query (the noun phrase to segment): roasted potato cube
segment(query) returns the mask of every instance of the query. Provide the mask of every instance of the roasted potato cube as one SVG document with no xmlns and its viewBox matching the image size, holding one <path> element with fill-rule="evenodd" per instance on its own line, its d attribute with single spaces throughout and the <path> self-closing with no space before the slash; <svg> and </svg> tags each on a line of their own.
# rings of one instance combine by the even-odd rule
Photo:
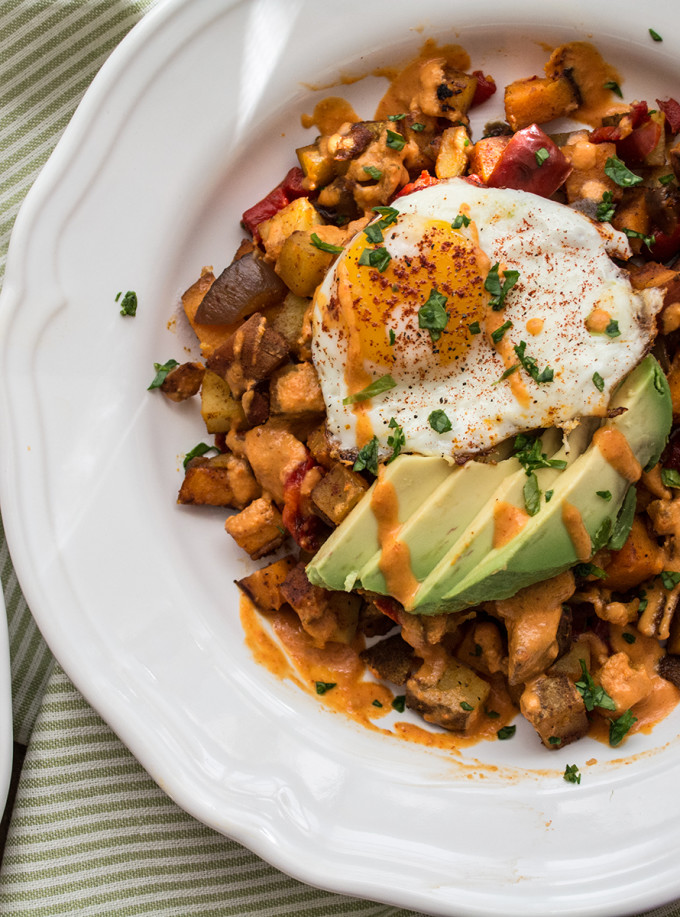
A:
<svg viewBox="0 0 680 917">
<path fill-rule="evenodd" d="M 313 191 L 326 185 L 336 176 L 336 164 L 331 157 L 323 154 L 320 149 L 318 142 L 299 148 L 296 151 L 300 164 L 305 176 L 305 185 Z"/>
<path fill-rule="evenodd" d="M 360 653 L 361 658 L 375 677 L 381 679 L 389 681 L 400 686 L 405 685 L 411 673 L 414 660 L 414 650 L 398 633 L 374 644 Z"/>
<path fill-rule="evenodd" d="M 361 599 L 356 593 L 332 592 L 311 584 L 306 575 L 304 563 L 299 563 L 291 570 L 281 587 L 282 595 L 299 616 L 302 626 L 317 646 L 321 647 L 330 642 L 350 643 L 356 632 Z"/>
<path fill-rule="evenodd" d="M 315 224 L 319 223 L 319 215 L 314 206 L 307 197 L 299 197 L 292 201 L 267 220 L 258 225 L 258 231 L 264 245 L 268 258 L 274 262 L 278 259 L 285 241 L 292 234 L 299 231 L 309 231 Z"/>
<path fill-rule="evenodd" d="M 487 181 L 493 172 L 503 152 L 510 141 L 511 136 L 501 135 L 482 138 L 474 144 L 470 156 L 470 172 L 479 176 L 483 182 Z"/>
<path fill-rule="evenodd" d="M 441 141 L 435 165 L 435 171 L 438 178 L 451 178 L 460 176 L 465 172 L 472 147 L 467 130 L 464 126 L 460 125 L 445 130 L 441 136 Z"/>
<path fill-rule="evenodd" d="M 288 343 L 290 349 L 301 359 L 311 359 L 311 354 L 309 349 L 310 341 L 306 339 L 305 326 L 305 320 L 307 312 L 311 305 L 310 300 L 289 292 L 285 299 L 282 303 L 264 311 L 269 326 L 283 336 Z"/>
<path fill-rule="evenodd" d="M 253 560 L 274 552 L 282 545 L 287 535 L 286 531 L 283 525 L 281 514 L 271 501 L 262 497 L 253 501 L 239 513 L 228 518 L 225 523 L 225 529 L 234 539 L 240 547 L 250 555 Z"/>
<path fill-rule="evenodd" d="M 573 85 L 567 78 L 548 79 L 535 77 L 520 79 L 506 85 L 504 98 L 506 119 L 514 132 L 534 123 L 542 123 L 566 115 L 577 108 L 579 103 L 578 95 Z"/>
<path fill-rule="evenodd" d="M 287 360 L 290 352 L 286 340 L 277 332 L 270 328 L 264 316 L 256 312 L 231 335 L 226 342 L 212 353 L 207 362 L 208 368 L 226 380 L 235 398 L 239 398 L 257 383 L 266 379 Z"/>
<path fill-rule="evenodd" d="M 308 454 L 304 444 L 284 427 L 270 422 L 247 431 L 245 435 L 245 452 L 256 478 L 264 490 L 268 492 L 279 505 L 284 503 L 284 485 L 291 472 L 307 459 Z"/>
<path fill-rule="evenodd" d="M 215 349 L 223 343 L 233 332 L 234 328 L 232 324 L 203 324 L 197 321 L 195 317 L 201 303 L 215 280 L 214 273 L 208 268 L 204 268 L 200 277 L 192 286 L 188 288 L 182 296 L 182 302 L 185 313 L 200 343 L 202 354 L 207 357 Z"/>
<path fill-rule="evenodd" d="M 420 92 L 420 107 L 424 113 L 436 117 L 443 117 L 452 120 L 457 120 L 459 116 L 466 114 L 472 103 L 477 85 L 476 77 L 440 62 L 438 69 L 431 72 L 433 84 L 431 89 L 428 81 L 427 88 L 429 92 Z"/>
<path fill-rule="evenodd" d="M 551 749 L 562 747 L 586 735 L 588 728 L 588 720 L 583 699 L 573 684 L 565 674 L 542 675 L 527 684 L 520 700 L 520 708 L 523 715 L 532 725 L 546 748 Z"/>
<path fill-rule="evenodd" d="M 298 364 L 285 366 L 274 373 L 270 381 L 271 414 L 290 415 L 301 418 L 316 414 L 324 414 L 325 406 L 317 373 L 310 361 Z"/>
<path fill-rule="evenodd" d="M 653 689 L 653 683 L 643 666 L 634 666 L 631 662 L 626 653 L 620 652 L 609 657 L 601 668 L 595 673 L 594 678 L 612 699 L 616 706 L 616 714 L 619 715 L 650 694 Z"/>
<path fill-rule="evenodd" d="M 191 460 L 187 466 L 185 476 L 178 497 L 178 503 L 220 506 L 229 506 L 241 510 L 252 500 L 261 495 L 261 488 L 255 479 L 247 462 L 243 459 L 231 454 L 221 454 L 212 458 L 199 457 Z"/>
<path fill-rule="evenodd" d="M 359 501 L 368 489 L 368 484 L 360 475 L 349 468 L 340 464 L 335 464 L 316 486 L 312 491 L 311 498 L 317 514 L 330 525 L 338 526 Z"/>
<path fill-rule="evenodd" d="M 281 591 L 282 584 L 297 562 L 293 555 L 288 555 L 237 581 L 237 585 L 250 597 L 261 611 L 278 611 L 286 600 Z"/>
<path fill-rule="evenodd" d="M 484 705 L 490 693 L 490 686 L 470 668 L 457 660 L 451 659 L 439 681 L 433 686 L 419 677 L 419 671 L 409 678 L 406 684 L 406 705 L 421 714 L 426 721 L 431 722 L 453 731 L 464 731 L 473 726 L 482 713 Z"/>
<path fill-rule="evenodd" d="M 169 372 L 161 384 L 160 389 L 169 400 L 178 403 L 196 395 L 200 389 L 205 370 L 203 364 L 194 362 L 187 362 L 176 367 Z"/>
<path fill-rule="evenodd" d="M 295 231 L 283 242 L 276 262 L 275 269 L 283 281 L 294 294 L 301 297 L 310 297 L 323 279 L 333 259 L 333 254 L 324 251 L 314 245 L 311 238 L 311 231 Z"/>
<path fill-rule="evenodd" d="M 246 426 L 244 413 L 240 403 L 234 398 L 227 382 L 215 373 L 207 369 L 204 375 L 201 390 L 201 412 L 208 433 L 226 433 Z"/>
<path fill-rule="evenodd" d="M 241 399 L 242 406 L 248 426 L 256 426 L 264 423 L 268 420 L 270 412 L 270 397 L 268 389 L 266 385 L 261 384 L 245 392 Z"/>
</svg>

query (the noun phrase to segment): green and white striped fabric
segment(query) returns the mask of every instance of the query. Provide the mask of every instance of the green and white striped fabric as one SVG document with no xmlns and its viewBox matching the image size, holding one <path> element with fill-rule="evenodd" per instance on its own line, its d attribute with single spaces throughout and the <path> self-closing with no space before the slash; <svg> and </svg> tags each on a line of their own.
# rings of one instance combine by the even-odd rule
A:
<svg viewBox="0 0 680 917">
<path fill-rule="evenodd" d="M 104 915 L 108 917 L 208 915 L 274 917 L 281 915 L 387 917 L 418 917 L 415 913 L 318 891 L 285 876 L 237 844 L 204 827 L 174 805 L 78 693 L 44 645 L 20 591 L 0 525 L 0 573 L 9 615 L 15 739 L 28 747 L 15 802 L 0 877 L 0 915 L 50 917 L 61 915 Z M 155 0 L 0 0 L 0 273 L 4 267 L 10 231 L 22 200 L 59 138 L 85 89 L 108 54 Z M 648 917 L 680 917 L 679 905 L 652 911 Z"/>
</svg>

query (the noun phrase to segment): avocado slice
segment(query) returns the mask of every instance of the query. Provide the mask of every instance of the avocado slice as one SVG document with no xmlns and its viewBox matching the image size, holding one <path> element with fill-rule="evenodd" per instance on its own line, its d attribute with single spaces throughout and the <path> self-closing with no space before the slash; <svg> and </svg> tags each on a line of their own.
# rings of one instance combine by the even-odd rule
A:
<svg viewBox="0 0 680 917">
<path fill-rule="evenodd" d="M 371 497 L 375 487 L 375 482 L 366 494 L 337 529 L 331 535 L 307 566 L 307 576 L 311 583 L 329 589 L 349 591 L 355 586 L 360 569 L 379 551 L 378 526 L 371 505 Z M 392 484 L 399 496 L 398 518 L 402 524 L 430 495 L 445 480 L 460 470 L 440 457 L 403 454 L 385 466 L 383 473 L 384 479 Z"/>
<path fill-rule="evenodd" d="M 474 542 L 469 549 L 479 559 L 472 570 L 464 560 L 444 558 L 422 585 L 415 597 L 413 611 L 417 613 L 432 613 L 456 611 L 489 600 L 507 598 L 528 585 L 554 576 L 577 563 L 579 559 L 562 517 L 563 505 L 568 502 L 579 511 L 595 548 L 605 543 L 630 484 L 605 458 L 596 442 L 592 442 L 582 455 L 555 477 L 551 502 L 541 504 L 540 511 L 529 519 L 523 529 L 506 546 L 476 553 Z M 642 467 L 650 467 L 658 461 L 667 439 L 672 419 L 670 392 L 664 374 L 654 358 L 648 355 L 623 381 L 612 401 L 611 408 L 626 408 L 625 412 L 606 421 L 603 428 L 616 430 L 623 434 Z M 598 496 L 597 491 L 610 491 L 610 501 Z M 494 508 L 491 504 L 485 511 L 492 517 Z"/>
</svg>

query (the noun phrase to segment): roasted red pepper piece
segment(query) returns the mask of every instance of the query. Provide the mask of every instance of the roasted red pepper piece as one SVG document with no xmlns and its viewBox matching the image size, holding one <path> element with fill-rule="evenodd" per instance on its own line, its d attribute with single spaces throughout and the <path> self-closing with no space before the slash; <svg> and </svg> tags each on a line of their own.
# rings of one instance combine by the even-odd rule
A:
<svg viewBox="0 0 680 917">
<path fill-rule="evenodd" d="M 270 218 L 293 200 L 300 197 L 309 195 L 308 191 L 303 188 L 302 181 L 304 174 L 299 167 L 293 167 L 289 171 L 282 182 L 278 185 L 260 201 L 245 211 L 242 216 L 242 223 L 254 236 L 260 223 Z"/>
<path fill-rule="evenodd" d="M 629 135 L 620 140 L 616 141 L 617 154 L 625 163 L 641 163 L 655 148 L 661 136 L 662 128 L 658 122 L 649 119 L 641 125 L 633 130 Z"/>
<path fill-rule="evenodd" d="M 495 81 L 492 76 L 486 75 L 480 70 L 474 70 L 471 75 L 477 77 L 477 84 L 472 101 L 471 108 L 481 104 L 487 100 L 497 91 L 497 87 Z"/>
<path fill-rule="evenodd" d="M 677 134 L 680 130 L 680 104 L 673 97 L 666 100 L 656 100 L 658 106 L 665 116 L 668 129 L 671 134 Z"/>
<path fill-rule="evenodd" d="M 572 168 L 565 156 L 552 140 L 535 123 L 515 133 L 501 155 L 487 182 L 488 187 L 512 188 L 530 192 L 549 198 L 563 183 L 571 172 Z M 547 158 L 541 151 L 547 151 Z"/>
<path fill-rule="evenodd" d="M 438 183 L 442 180 L 431 175 L 428 171 L 423 170 L 417 179 L 406 184 L 394 197 L 395 199 L 404 195 L 417 191 Z"/>
<path fill-rule="evenodd" d="M 665 233 L 659 230 L 654 230 L 651 234 L 654 238 L 654 242 L 650 249 L 644 245 L 641 251 L 641 255 L 648 260 L 654 260 L 663 263 L 668 261 L 680 251 L 680 220 L 675 230 L 671 233 Z"/>
<path fill-rule="evenodd" d="M 314 552 L 319 548 L 323 540 L 325 529 L 324 525 L 318 517 L 306 511 L 303 504 L 302 487 L 305 477 L 313 469 L 318 467 L 311 455 L 305 461 L 300 463 L 289 475 L 284 485 L 284 505 L 282 513 L 282 519 L 285 527 L 299 546 L 305 551 Z"/>
</svg>

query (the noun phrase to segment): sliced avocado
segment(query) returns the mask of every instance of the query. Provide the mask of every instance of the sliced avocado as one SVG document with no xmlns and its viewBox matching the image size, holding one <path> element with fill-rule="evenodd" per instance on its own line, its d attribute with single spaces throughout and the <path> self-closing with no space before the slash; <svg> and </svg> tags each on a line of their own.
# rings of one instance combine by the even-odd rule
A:
<svg viewBox="0 0 680 917">
<path fill-rule="evenodd" d="M 489 600 L 509 597 L 525 586 L 554 576 L 577 563 L 579 559 L 562 517 L 563 508 L 566 502 L 578 510 L 594 546 L 605 543 L 630 484 L 606 459 L 594 441 L 583 454 L 564 471 L 557 474 L 550 503 L 542 503 L 539 513 L 530 518 L 520 532 L 505 546 L 477 553 L 474 543 L 469 549 L 478 558 L 473 570 L 465 562 L 461 578 L 461 560 L 446 564 L 446 557 L 423 584 L 416 596 L 413 611 L 420 613 L 451 612 Z M 645 468 L 657 462 L 665 444 L 672 420 L 671 398 L 666 379 L 655 359 L 649 355 L 629 375 L 619 388 L 612 402 L 611 408 L 626 408 L 625 412 L 606 421 L 603 428 L 611 428 L 623 434 L 639 463 Z M 609 491 L 612 495 L 609 501 L 597 495 L 597 491 Z"/>
<path fill-rule="evenodd" d="M 313 584 L 330 589 L 349 591 L 354 587 L 360 570 L 379 550 L 378 525 L 371 506 L 371 497 L 375 487 L 375 482 L 367 493 L 320 549 L 306 568 L 308 577 Z M 391 482 L 399 496 L 398 518 L 402 524 L 429 496 L 442 482 L 457 471 L 456 467 L 438 457 L 403 454 L 384 467 L 383 480 Z"/>
</svg>

